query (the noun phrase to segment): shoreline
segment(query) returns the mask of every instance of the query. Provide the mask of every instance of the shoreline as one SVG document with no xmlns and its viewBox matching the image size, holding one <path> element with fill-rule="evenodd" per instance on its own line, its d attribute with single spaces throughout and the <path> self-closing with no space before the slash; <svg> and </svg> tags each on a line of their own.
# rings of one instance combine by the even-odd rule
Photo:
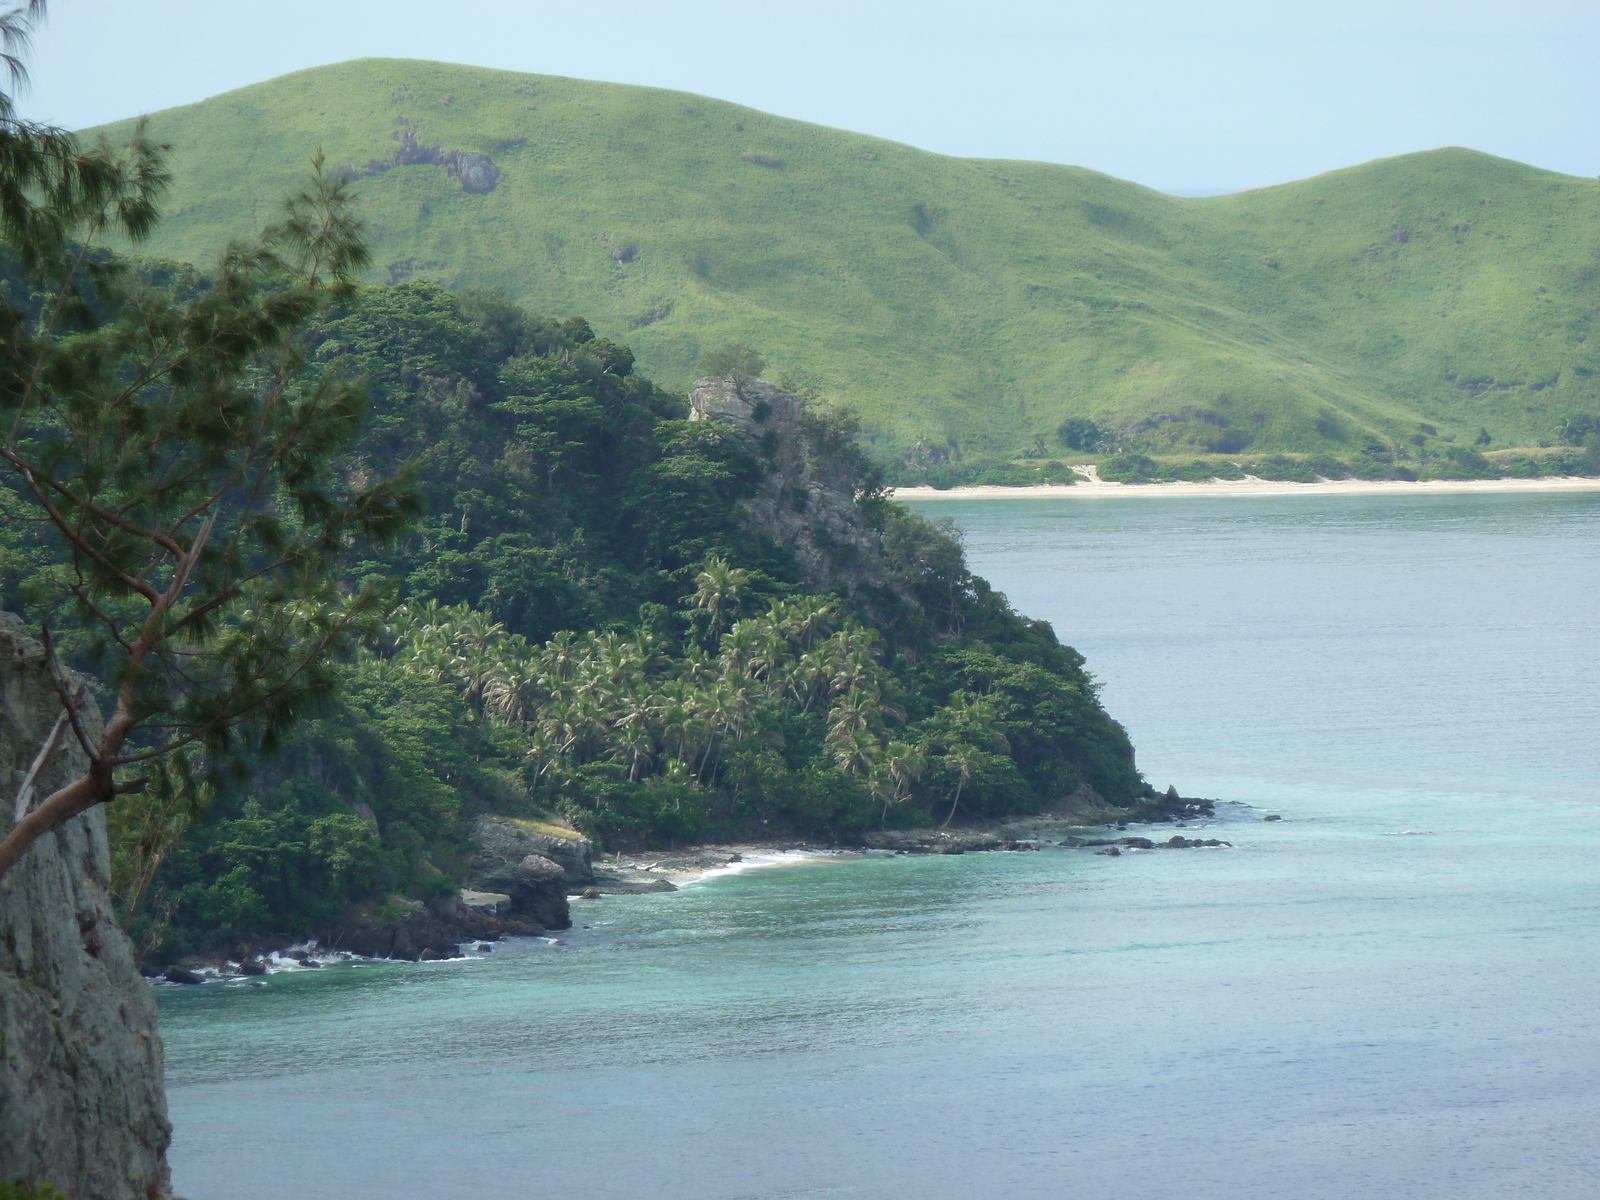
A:
<svg viewBox="0 0 1600 1200">
<path fill-rule="evenodd" d="M 1547 492 L 1600 492 L 1600 477 L 1545 477 L 1536 479 L 1518 479 L 1407 481 L 1328 480 L 1312 483 L 1250 479 L 1235 481 L 1129 484 L 1104 481 L 1083 481 L 1068 485 L 970 485 L 941 490 L 926 486 L 891 488 L 890 497 L 896 500 L 1090 498 L 1372 495 L 1394 495 Z"/>
<path fill-rule="evenodd" d="M 1162 826 L 1204 834 L 1221 826 L 1211 801 L 1191 801 L 1167 813 L 1127 821 L 1102 808 L 993 818 L 953 827 L 868 832 L 857 845 L 828 845 L 790 839 L 690 846 L 654 854 L 621 854 L 594 862 L 591 887 L 569 886 L 570 901 L 580 904 L 610 898 L 676 892 L 714 878 L 783 866 L 878 857 L 1031 851 L 1051 846 L 1109 856 L 1153 850 L 1231 848 L 1231 841 L 1177 834 L 1167 838 L 1144 836 Z M 510 901 L 510 895 L 461 889 L 454 902 L 459 915 L 472 914 L 479 931 L 446 925 L 446 946 L 430 944 L 416 954 L 367 954 L 346 946 L 338 936 L 272 937 L 187 957 L 155 971 L 141 971 L 150 985 L 183 987 L 208 984 L 261 987 L 267 977 L 340 965 L 406 962 L 437 963 L 481 960 L 501 939 L 529 937 L 560 945 L 562 932 L 581 920 L 576 912 L 563 928 L 533 928 L 513 919 L 496 919 L 500 905 Z"/>
</svg>

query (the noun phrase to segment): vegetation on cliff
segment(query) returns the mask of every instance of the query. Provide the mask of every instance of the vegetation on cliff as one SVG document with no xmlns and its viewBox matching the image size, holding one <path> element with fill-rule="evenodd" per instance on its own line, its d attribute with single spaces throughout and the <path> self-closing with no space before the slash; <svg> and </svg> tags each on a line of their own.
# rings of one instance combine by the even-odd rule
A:
<svg viewBox="0 0 1600 1200">
<path fill-rule="evenodd" d="M 771 472 L 776 447 L 715 420 L 690 420 L 687 402 L 633 374 L 631 355 L 577 321 L 547 322 L 486 294 L 453 295 L 425 282 L 369 291 L 331 320 L 312 356 L 364 375 L 372 397 L 366 426 L 340 470 L 355 477 L 411 456 L 430 513 L 391 554 L 355 565 L 351 577 L 398 577 L 403 594 L 385 635 L 344 666 L 338 700 L 253 768 L 249 785 L 221 794 L 140 888 L 139 933 L 171 955 L 262 930 L 314 930 L 350 901 L 397 892 L 422 898 L 460 886 L 469 820 L 484 812 L 560 815 L 609 846 L 781 834 L 845 838 L 881 824 L 909 826 L 976 814 L 1036 811 L 1081 789 L 1125 806 L 1149 799 L 1124 733 L 1102 710 L 1081 659 L 1042 623 L 1024 620 L 966 566 L 954 535 L 882 500 L 874 468 L 824 411 L 813 411 L 788 435 L 814 438 L 864 536 L 882 555 L 875 578 L 848 570 L 830 592 L 810 592 L 791 548 L 778 544 L 744 508 Z M 148 799 L 121 810 L 131 823 Z"/>
</svg>

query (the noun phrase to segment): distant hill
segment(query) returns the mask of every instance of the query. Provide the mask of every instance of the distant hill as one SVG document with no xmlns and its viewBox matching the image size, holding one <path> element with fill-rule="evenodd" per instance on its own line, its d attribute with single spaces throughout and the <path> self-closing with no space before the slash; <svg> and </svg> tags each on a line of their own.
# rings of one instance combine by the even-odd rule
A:
<svg viewBox="0 0 1600 1200">
<path fill-rule="evenodd" d="M 801 374 L 858 409 L 885 454 L 926 441 L 940 454 L 1062 455 L 1055 431 L 1067 416 L 1088 417 L 1150 452 L 1328 450 L 1428 436 L 1520 446 L 1552 440 L 1565 417 L 1600 410 L 1600 185 L 1458 148 L 1414 154 L 1236 195 L 1184 200 L 1073 166 L 952 158 L 684 93 L 407 60 L 362 60 L 286 76 L 151 117 L 154 135 L 172 144 L 176 177 L 167 220 L 149 251 L 204 264 L 229 239 L 266 220 L 316 148 L 355 171 L 376 248 L 375 283 L 425 276 L 452 287 L 489 286 L 544 314 L 587 316 L 599 332 L 633 346 L 644 372 L 681 389 L 705 347 L 737 340 L 764 351 L 778 376 Z"/>
</svg>

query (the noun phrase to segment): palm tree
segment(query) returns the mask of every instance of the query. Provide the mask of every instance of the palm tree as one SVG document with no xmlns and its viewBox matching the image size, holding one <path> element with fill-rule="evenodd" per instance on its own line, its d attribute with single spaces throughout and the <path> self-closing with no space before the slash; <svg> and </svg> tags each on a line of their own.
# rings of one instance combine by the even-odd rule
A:
<svg viewBox="0 0 1600 1200">
<path fill-rule="evenodd" d="M 854 650 L 846 653 L 834 662 L 830 684 L 830 692 L 834 695 L 860 690 L 876 690 L 879 671 L 878 664 L 869 653 L 859 650 Z"/>
<path fill-rule="evenodd" d="M 953 724 L 960 730 L 966 740 L 974 745 L 986 745 L 1002 753 L 1010 748 L 1003 731 L 1004 727 L 992 703 L 983 697 L 972 697 L 962 692 L 956 692 L 945 707 Z"/>
<path fill-rule="evenodd" d="M 972 748 L 962 743 L 957 743 L 946 750 L 943 756 L 943 763 L 945 770 L 957 778 L 950 811 L 940 828 L 947 828 L 953 819 L 958 805 L 961 792 L 965 784 L 970 778 L 977 763 Z"/>
<path fill-rule="evenodd" d="M 697 607 L 706 611 L 712 616 L 713 630 L 718 630 L 735 613 L 750 582 L 749 571 L 732 567 L 726 559 L 714 555 L 709 557 L 695 578 L 696 591 L 688 598 Z"/>
<path fill-rule="evenodd" d="M 881 719 L 875 697 L 863 690 L 853 690 L 837 701 L 829 711 L 829 739 L 848 736 L 858 730 L 870 730 L 876 727 Z"/>
<path fill-rule="evenodd" d="M 679 677 L 692 687 L 699 688 L 707 686 L 720 677 L 720 667 L 702 647 L 696 645 L 690 647 L 679 665 Z"/>
<path fill-rule="evenodd" d="M 638 782 L 640 770 L 653 758 L 654 744 L 649 732 L 642 724 L 630 724 L 619 726 L 613 739 L 612 757 L 614 761 L 627 763 L 629 767 L 629 782 Z"/>
<path fill-rule="evenodd" d="M 760 651 L 762 639 L 760 625 L 758 621 L 748 619 L 737 621 L 729 632 L 721 638 L 720 659 L 724 671 L 728 673 L 741 673 L 747 671 Z"/>
<path fill-rule="evenodd" d="M 888 744 L 884 752 L 884 768 L 892 784 L 891 796 L 885 800 L 879 828 L 885 828 L 888 803 L 903 799 L 909 792 L 910 788 L 919 780 L 926 766 L 926 757 L 920 747 L 909 743 L 896 741 Z"/>
<path fill-rule="evenodd" d="M 571 678 L 575 671 L 579 656 L 575 636 L 569 631 L 560 631 L 548 641 L 540 652 L 538 662 L 539 670 L 555 681 L 564 682 Z"/>
<path fill-rule="evenodd" d="M 842 732 L 838 737 L 830 735 L 829 740 L 835 761 L 841 770 L 847 774 L 869 775 L 882 755 L 882 746 L 867 728 L 857 728 L 848 732 Z"/>
<path fill-rule="evenodd" d="M 784 632 L 805 648 L 809 648 L 819 636 L 825 636 L 835 612 L 832 600 L 819 596 L 801 596 L 789 601 Z"/>
</svg>

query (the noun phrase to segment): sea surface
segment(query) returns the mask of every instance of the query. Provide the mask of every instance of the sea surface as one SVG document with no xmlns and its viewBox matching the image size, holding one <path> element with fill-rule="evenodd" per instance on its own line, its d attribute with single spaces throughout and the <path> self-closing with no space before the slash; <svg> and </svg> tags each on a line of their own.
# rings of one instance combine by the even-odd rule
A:
<svg viewBox="0 0 1600 1200">
<path fill-rule="evenodd" d="M 1587 495 L 930 501 L 921 510 L 962 528 L 974 567 L 1086 654 L 1153 783 L 1223 800 L 1206 831 L 1233 849 L 1135 852 L 1113 859 L 1069 851 L 806 862 L 717 877 L 672 894 L 573 902 L 577 926 L 554 943 L 524 939 L 468 963 L 351 965 L 273 976 L 266 986 L 161 987 L 177 1190 L 192 1200 L 279 1198 L 690 1200 L 826 1197 L 908 1200 L 1595 1197 L 1600 1188 L 1600 496 Z"/>
</svg>

